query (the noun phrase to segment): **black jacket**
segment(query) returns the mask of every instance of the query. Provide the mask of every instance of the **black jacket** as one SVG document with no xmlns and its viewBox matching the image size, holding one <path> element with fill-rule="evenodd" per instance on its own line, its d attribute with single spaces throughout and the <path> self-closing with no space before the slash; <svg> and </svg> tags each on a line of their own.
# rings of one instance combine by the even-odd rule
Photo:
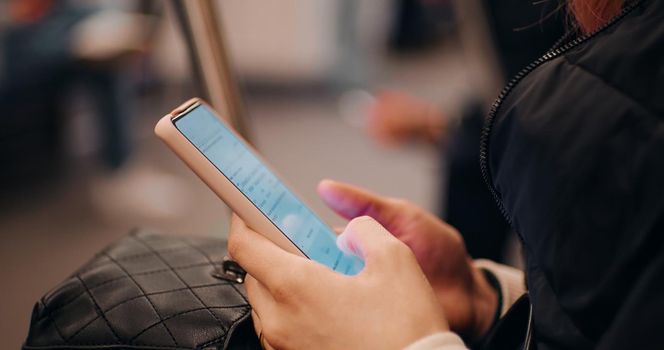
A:
<svg viewBox="0 0 664 350">
<path fill-rule="evenodd" d="M 481 149 L 481 164 L 488 183 L 506 217 L 520 236 L 525 247 L 527 283 L 533 307 L 534 336 L 538 349 L 651 349 L 664 347 L 664 1 L 652 0 L 633 3 L 616 19 L 596 33 L 573 41 L 549 53 L 518 75 L 502 94 L 487 121 Z"/>
</svg>

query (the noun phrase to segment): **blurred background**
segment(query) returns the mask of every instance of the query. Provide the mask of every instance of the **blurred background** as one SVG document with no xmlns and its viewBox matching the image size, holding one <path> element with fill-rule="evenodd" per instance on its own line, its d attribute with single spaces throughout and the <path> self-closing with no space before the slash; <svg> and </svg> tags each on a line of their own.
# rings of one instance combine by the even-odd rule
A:
<svg viewBox="0 0 664 350">
<path fill-rule="evenodd" d="M 0 337 L 8 348 L 18 348 L 26 336 L 31 309 L 35 301 L 105 246 L 139 226 L 170 234 L 226 236 L 228 212 L 223 203 L 154 136 L 153 127 L 159 118 L 190 97 L 205 94 L 201 76 L 206 74 L 192 60 L 191 33 L 183 23 L 182 4 L 175 1 L 122 0 L 102 1 L 0 0 L 0 260 Z M 320 179 L 331 178 L 359 185 L 381 194 L 405 198 L 444 217 L 447 205 L 450 150 L 476 149 L 475 140 L 460 148 L 453 135 L 471 108 L 483 115 L 508 74 L 501 69 L 485 8 L 469 5 L 474 1 L 430 0 L 284 0 L 276 2 L 253 0 L 212 1 L 245 113 L 242 117 L 253 143 L 306 201 L 331 224 L 343 224 L 317 197 L 315 187 Z M 506 25 L 511 29 L 531 24 L 527 18 Z M 480 174 L 476 157 L 467 166 Z M 534 18 L 542 18 L 543 9 L 537 7 Z M 513 264 L 519 259 L 511 252 Z"/>
</svg>

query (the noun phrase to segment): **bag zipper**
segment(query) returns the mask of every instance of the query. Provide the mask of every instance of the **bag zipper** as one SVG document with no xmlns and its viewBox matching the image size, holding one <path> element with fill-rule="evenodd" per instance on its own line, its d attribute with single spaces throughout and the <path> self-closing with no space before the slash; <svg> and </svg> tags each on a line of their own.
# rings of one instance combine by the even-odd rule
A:
<svg viewBox="0 0 664 350">
<path fill-rule="evenodd" d="M 489 173 L 488 164 L 488 144 L 491 131 L 497 113 L 503 102 L 517 84 L 529 74 L 541 65 L 555 58 L 601 33 L 612 26 L 644 2 L 643 0 L 639 0 L 631 3 L 624 7 L 621 12 L 601 27 L 590 33 L 576 38 L 558 47 L 555 46 L 542 56 L 527 66 L 514 76 L 503 89 L 492 105 L 488 116 L 485 122 L 480 138 L 480 166 L 483 179 L 485 183 L 488 187 L 500 211 L 510 226 L 512 226 L 512 221 L 505 208 L 501 198 L 495 189 Z M 516 234 L 523 243 L 523 239 L 520 233 Z M 564 41 L 567 34 L 558 41 Z"/>
</svg>

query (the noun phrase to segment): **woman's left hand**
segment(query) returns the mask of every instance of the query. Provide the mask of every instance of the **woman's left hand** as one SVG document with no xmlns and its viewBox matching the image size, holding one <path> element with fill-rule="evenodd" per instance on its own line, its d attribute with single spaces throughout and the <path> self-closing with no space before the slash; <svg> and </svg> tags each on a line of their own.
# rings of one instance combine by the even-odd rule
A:
<svg viewBox="0 0 664 350">
<path fill-rule="evenodd" d="M 366 267 L 356 276 L 343 275 L 309 259 L 286 252 L 258 233 L 247 227 L 241 219 L 233 215 L 229 245 L 229 253 L 248 273 L 245 284 L 249 299 L 254 311 L 254 321 L 259 323 L 264 341 L 278 349 L 400 349 L 425 336 L 449 329 L 441 307 L 411 250 L 370 217 L 360 217 L 351 221 L 339 238 L 339 244 L 362 257 Z"/>
</svg>

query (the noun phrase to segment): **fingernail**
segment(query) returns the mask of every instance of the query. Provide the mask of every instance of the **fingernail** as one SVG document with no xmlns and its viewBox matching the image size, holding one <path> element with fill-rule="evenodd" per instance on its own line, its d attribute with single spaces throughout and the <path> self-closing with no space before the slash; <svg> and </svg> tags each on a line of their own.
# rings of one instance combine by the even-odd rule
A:
<svg viewBox="0 0 664 350">
<path fill-rule="evenodd" d="M 338 248 L 343 252 L 347 254 L 352 254 L 352 253 L 348 244 L 347 234 L 344 232 L 337 237 L 336 243 Z"/>
<path fill-rule="evenodd" d="M 319 186 L 327 187 L 329 186 L 333 186 L 335 183 L 335 181 L 331 179 L 325 178 L 326 179 L 322 179 L 319 183 Z"/>
<path fill-rule="evenodd" d="M 340 235 L 338 236 L 336 242 L 339 249 L 343 252 L 350 255 L 354 255 L 359 257 L 363 257 L 356 242 L 353 240 L 351 235 L 345 231 Z M 348 227 L 345 229 L 348 230 Z"/>
<path fill-rule="evenodd" d="M 333 180 L 325 179 L 320 182 L 318 188 L 318 192 L 322 195 L 328 198 L 335 195 L 335 191 L 334 187 L 335 183 Z"/>
</svg>

